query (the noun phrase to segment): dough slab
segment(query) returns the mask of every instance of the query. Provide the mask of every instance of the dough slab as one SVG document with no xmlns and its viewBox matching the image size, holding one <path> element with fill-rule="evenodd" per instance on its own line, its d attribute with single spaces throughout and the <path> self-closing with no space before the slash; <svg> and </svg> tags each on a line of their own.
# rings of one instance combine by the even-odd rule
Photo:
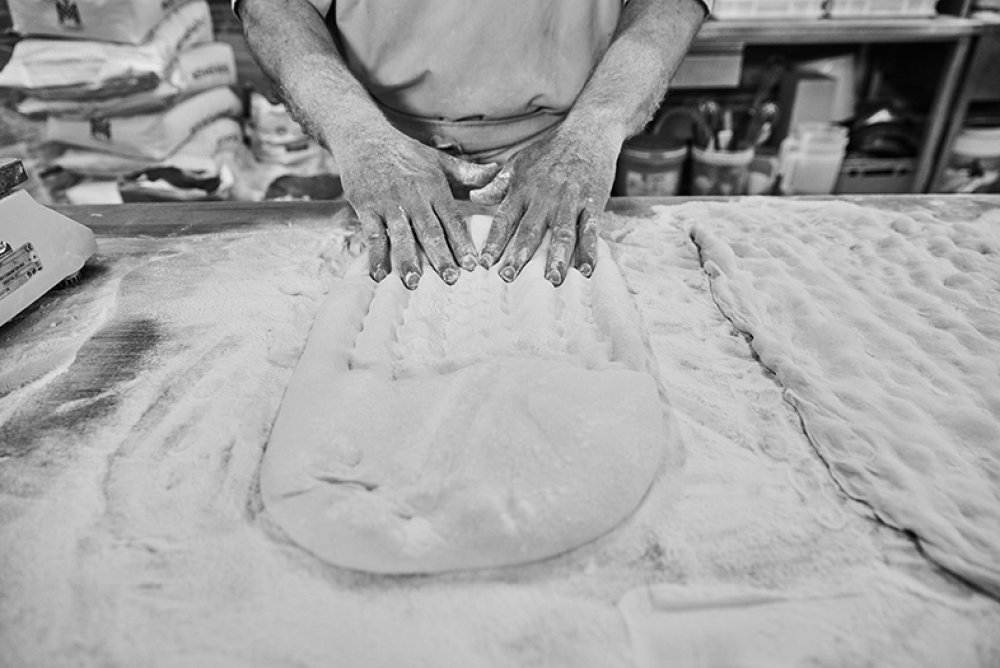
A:
<svg viewBox="0 0 1000 668">
<path fill-rule="evenodd" d="M 544 247 L 511 286 L 501 281 L 495 270 L 466 273 L 450 288 L 429 270 L 416 291 L 408 292 L 394 274 L 377 285 L 364 274 L 365 261 L 355 266 L 321 306 L 303 354 L 289 384 L 262 462 L 261 490 L 266 509 L 291 540 L 330 563 L 351 569 L 387 573 L 421 573 L 503 566 L 546 558 L 580 546 L 615 528 L 635 510 L 654 480 L 666 448 L 674 447 L 670 425 L 637 314 L 607 247 L 602 245 L 597 270 L 589 281 L 574 270 L 558 290 L 542 279 Z M 473 237 L 481 242 L 489 228 L 489 217 L 471 218 Z"/>
</svg>

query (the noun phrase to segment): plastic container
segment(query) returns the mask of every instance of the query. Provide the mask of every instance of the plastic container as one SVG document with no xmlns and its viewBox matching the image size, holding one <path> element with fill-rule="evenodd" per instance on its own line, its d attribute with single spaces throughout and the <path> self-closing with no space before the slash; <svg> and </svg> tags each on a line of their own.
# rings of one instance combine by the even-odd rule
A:
<svg viewBox="0 0 1000 668">
<path fill-rule="evenodd" d="M 821 18 L 824 14 L 824 0 L 716 0 L 712 13 L 712 18 L 725 20 L 734 19 L 769 18 Z"/>
<path fill-rule="evenodd" d="M 912 158 L 886 158 L 846 157 L 843 161 L 834 191 L 838 194 L 894 194 L 911 192 L 916 170 L 916 160 Z"/>
<path fill-rule="evenodd" d="M 788 194 L 816 195 L 832 193 L 837 180 L 846 151 L 848 137 L 847 128 L 821 123 L 801 123 L 795 127 L 792 134 L 782 141 L 779 153 L 781 180 L 781 193 Z"/>
<path fill-rule="evenodd" d="M 754 149 L 733 152 L 727 151 L 712 151 L 694 147 L 692 151 L 691 194 L 696 195 L 709 195 L 730 196 L 746 194 L 749 180 L 749 167 L 755 156 Z"/>
<path fill-rule="evenodd" d="M 681 175 L 688 152 L 687 146 L 673 147 L 659 147 L 649 145 L 649 139 L 638 143 L 627 142 L 623 147 L 619 158 L 614 189 L 616 196 L 672 196 L 678 193 Z"/>
<path fill-rule="evenodd" d="M 831 18 L 867 17 L 931 16 L 936 15 L 936 6 L 937 0 L 830 0 L 828 10 Z"/>
</svg>

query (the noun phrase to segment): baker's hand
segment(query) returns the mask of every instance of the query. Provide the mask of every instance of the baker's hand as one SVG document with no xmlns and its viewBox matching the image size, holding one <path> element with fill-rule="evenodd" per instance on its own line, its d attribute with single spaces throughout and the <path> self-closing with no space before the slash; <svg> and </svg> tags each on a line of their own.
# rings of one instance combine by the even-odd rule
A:
<svg viewBox="0 0 1000 668">
<path fill-rule="evenodd" d="M 459 266 L 471 272 L 476 267 L 476 250 L 452 193 L 453 189 L 483 187 L 498 173 L 499 165 L 479 165 L 460 160 L 393 131 L 384 133 L 368 133 L 353 140 L 349 148 L 336 154 L 346 198 L 356 211 L 369 247 L 369 272 L 374 280 L 381 281 L 394 266 L 407 289 L 416 289 L 422 273 L 416 241 L 420 245 L 434 269 L 448 285 L 453 284 L 459 279 Z"/>
<path fill-rule="evenodd" d="M 488 268 L 500 259 L 499 274 L 506 281 L 513 281 L 537 251 L 547 230 L 551 230 L 550 245 L 545 267 L 545 276 L 555 287 L 563 284 L 570 266 L 574 265 L 588 278 L 594 270 L 597 256 L 598 217 L 607 203 L 614 177 L 617 157 L 621 146 L 621 138 L 610 136 L 600 128 L 564 122 L 554 133 L 517 153 L 488 186 L 469 193 L 472 201 L 485 204 L 500 203 L 488 237 L 480 254 L 480 263 Z"/>
</svg>

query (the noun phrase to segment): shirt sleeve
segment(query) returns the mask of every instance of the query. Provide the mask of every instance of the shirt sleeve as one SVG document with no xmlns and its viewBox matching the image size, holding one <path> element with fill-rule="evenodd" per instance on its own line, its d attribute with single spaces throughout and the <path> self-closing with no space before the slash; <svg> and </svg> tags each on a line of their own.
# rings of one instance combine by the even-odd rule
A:
<svg viewBox="0 0 1000 668">
<path fill-rule="evenodd" d="M 332 5 L 333 0 L 309 0 L 310 3 L 316 8 L 320 15 L 325 17 Z M 238 16 L 237 8 L 241 0 L 231 0 L 232 11 Z M 707 1 L 710 2 L 714 0 L 702 0 L 703 2 Z"/>
</svg>

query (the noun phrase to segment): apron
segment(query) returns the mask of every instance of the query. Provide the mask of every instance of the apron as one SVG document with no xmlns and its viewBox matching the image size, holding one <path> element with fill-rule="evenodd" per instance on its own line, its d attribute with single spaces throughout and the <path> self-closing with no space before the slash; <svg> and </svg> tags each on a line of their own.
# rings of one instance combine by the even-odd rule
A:
<svg viewBox="0 0 1000 668">
<path fill-rule="evenodd" d="M 312 0 L 326 16 L 327 24 L 352 73 L 365 85 L 390 122 L 403 132 L 425 143 L 472 160 L 502 160 L 551 131 L 562 120 L 587 81 L 592 70 L 611 41 L 621 10 L 622 0 L 332 0 Z"/>
</svg>

